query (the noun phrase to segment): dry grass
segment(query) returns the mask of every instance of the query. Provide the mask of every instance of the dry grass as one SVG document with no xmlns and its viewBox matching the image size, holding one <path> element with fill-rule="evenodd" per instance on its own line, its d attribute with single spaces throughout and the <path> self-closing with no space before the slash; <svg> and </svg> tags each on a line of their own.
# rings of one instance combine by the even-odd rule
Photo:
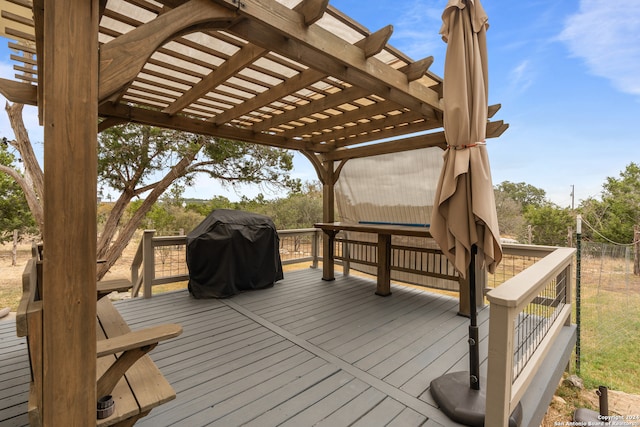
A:
<svg viewBox="0 0 640 427">
<path fill-rule="evenodd" d="M 21 280 L 22 273 L 27 261 L 31 255 L 31 245 L 27 244 L 19 245 L 17 253 L 17 261 L 16 266 L 12 265 L 11 244 L 0 245 L 0 309 L 4 307 L 9 307 L 14 311 L 16 310 L 22 293 Z"/>
</svg>

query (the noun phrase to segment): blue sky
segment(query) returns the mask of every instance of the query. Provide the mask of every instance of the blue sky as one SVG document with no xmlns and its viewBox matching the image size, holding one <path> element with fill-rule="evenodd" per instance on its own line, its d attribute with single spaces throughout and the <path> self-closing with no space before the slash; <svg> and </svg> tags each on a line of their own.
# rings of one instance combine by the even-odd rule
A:
<svg viewBox="0 0 640 427">
<path fill-rule="evenodd" d="M 545 190 L 549 199 L 562 207 L 571 206 L 571 188 L 575 185 L 575 204 L 589 197 L 599 197 L 605 177 L 615 177 L 631 162 L 640 162 L 640 0 L 622 2 L 609 0 L 482 0 L 489 17 L 488 45 L 489 55 L 489 104 L 501 103 L 503 109 L 493 118 L 503 120 L 511 126 L 500 138 L 488 141 L 494 185 L 506 181 L 527 183 Z M 400 2 L 385 0 L 331 0 L 331 4 L 373 31 L 391 23 L 395 28 L 390 43 L 416 60 L 431 55 L 436 58 L 431 70 L 442 76 L 446 46 L 438 34 L 445 0 L 407 0 Z M 187 191 L 185 196 L 208 198 L 221 194 L 237 200 L 238 195 L 199 179 L 196 187 Z M 27 108 L 25 112 L 25 122 L 33 141 L 42 141 L 42 130 L 37 124 L 35 108 Z M 304 180 L 316 179 L 313 169 L 303 156 L 296 155 L 294 175 Z M 13 137 L 5 114 L 0 114 L 0 136 Z M 0 76 L 12 76 L 11 64 L 0 62 Z M 0 59 L 7 60 L 6 43 L 0 41 Z M 256 187 L 241 190 L 251 197 L 261 191 Z"/>
<path fill-rule="evenodd" d="M 487 35 L 489 58 L 489 104 L 502 103 L 502 108 L 495 117 L 509 123 L 510 127 L 500 138 L 487 140 L 494 184 L 506 181 L 527 183 L 545 190 L 549 199 L 563 207 L 571 205 L 571 186 L 575 185 L 575 203 L 592 196 L 598 197 L 607 176 L 617 176 L 631 162 L 640 163 L 640 1 L 582 0 L 482 0 L 490 25 Z M 332 0 L 332 4 L 374 31 L 388 24 L 395 26 L 390 43 L 417 60 L 431 54 L 436 58 L 431 70 L 442 76 L 446 46 L 438 34 L 445 0 L 411 0 L 397 3 L 383 0 L 369 0 L 366 7 L 352 0 Z"/>
</svg>

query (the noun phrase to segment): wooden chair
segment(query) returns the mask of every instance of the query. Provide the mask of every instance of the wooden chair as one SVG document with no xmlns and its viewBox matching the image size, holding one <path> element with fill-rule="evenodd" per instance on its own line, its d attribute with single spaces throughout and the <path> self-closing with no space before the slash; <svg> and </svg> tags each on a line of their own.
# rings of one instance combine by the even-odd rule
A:
<svg viewBox="0 0 640 427">
<path fill-rule="evenodd" d="M 151 359 L 147 354 L 161 341 L 181 335 L 182 329 L 180 325 L 166 324 L 132 332 L 109 298 L 102 298 L 97 301 L 97 350 L 96 359 L 97 373 L 96 388 L 98 398 L 111 395 L 114 403 L 113 412 L 108 417 L 96 420 L 96 426 L 131 426 L 140 418 L 148 414 L 152 408 L 175 398 L 175 392 Z M 23 276 L 23 293 L 16 316 L 17 336 L 27 337 L 29 357 L 31 368 L 31 379 L 28 409 L 30 425 L 34 427 L 42 425 L 42 412 L 47 409 L 42 407 L 43 379 L 43 304 L 39 278 L 41 262 L 35 257 L 28 261 Z"/>
<path fill-rule="evenodd" d="M 125 278 L 118 278 L 114 279 L 104 280 L 97 281 L 97 298 L 99 299 L 115 291 L 120 292 L 126 292 L 132 289 L 132 284 L 130 280 Z M 36 258 L 38 261 L 42 261 L 43 251 L 43 243 L 32 244 L 32 257 Z M 98 263 L 105 262 L 98 259 Z"/>
</svg>

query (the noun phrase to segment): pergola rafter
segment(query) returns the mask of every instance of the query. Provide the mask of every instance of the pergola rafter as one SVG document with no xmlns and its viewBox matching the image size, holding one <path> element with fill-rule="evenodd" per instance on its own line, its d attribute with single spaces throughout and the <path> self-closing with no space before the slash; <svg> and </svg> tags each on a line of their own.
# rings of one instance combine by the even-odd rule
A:
<svg viewBox="0 0 640 427">
<path fill-rule="evenodd" d="M 100 73 L 98 82 L 101 117 L 109 123 L 119 123 L 123 118 L 115 112 L 138 108 L 159 111 L 178 118 L 163 123 L 179 122 L 182 129 L 218 136 L 241 138 L 247 141 L 320 153 L 364 144 L 375 145 L 372 141 L 428 132 L 443 127 L 440 103 L 442 79 L 428 71 L 434 57 L 413 61 L 387 43 L 394 28 L 387 26 L 373 33 L 330 6 L 326 0 L 257 0 L 239 3 L 233 0 L 110 0 L 99 2 Z M 23 35 L 11 44 L 14 49 L 21 49 L 25 54 L 12 56 L 24 86 L 11 82 L 3 83 L 0 88 L 10 99 L 41 106 L 40 95 L 34 100 L 32 86 L 38 87 L 40 56 L 30 57 L 37 51 L 43 0 L 36 0 L 32 19 L 8 14 L 15 26 L 9 33 Z M 154 114 L 153 120 L 137 119 L 142 123 L 162 125 Z"/>
</svg>

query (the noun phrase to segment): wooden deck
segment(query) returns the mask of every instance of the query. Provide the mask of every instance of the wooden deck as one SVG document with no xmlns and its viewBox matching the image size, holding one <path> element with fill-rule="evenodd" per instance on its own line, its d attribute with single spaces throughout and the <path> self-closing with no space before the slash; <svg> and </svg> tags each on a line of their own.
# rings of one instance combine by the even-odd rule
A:
<svg viewBox="0 0 640 427">
<path fill-rule="evenodd" d="M 446 372 L 468 369 L 467 346 L 468 319 L 457 315 L 458 301 L 454 298 L 408 287 L 392 286 L 393 295 L 385 298 L 374 295 L 375 282 L 363 278 L 338 276 L 334 282 L 322 282 L 318 270 L 301 270 L 287 273 L 285 279 L 270 289 L 246 293 L 225 300 L 195 300 L 185 291 L 162 294 L 149 300 L 137 299 L 118 302 L 117 307 L 133 329 L 168 322 L 180 323 L 185 330 L 180 337 L 161 344 L 150 354 L 177 392 L 177 399 L 155 409 L 136 426 L 169 426 L 314 426 L 456 426 L 435 405 L 429 391 L 430 380 Z M 15 337 L 14 322 L 0 322 L 0 426 L 27 426 L 26 410 L 29 370 L 24 340 Z M 487 353 L 488 308 L 479 312 L 481 339 L 480 354 L 484 373 Z"/>
</svg>

